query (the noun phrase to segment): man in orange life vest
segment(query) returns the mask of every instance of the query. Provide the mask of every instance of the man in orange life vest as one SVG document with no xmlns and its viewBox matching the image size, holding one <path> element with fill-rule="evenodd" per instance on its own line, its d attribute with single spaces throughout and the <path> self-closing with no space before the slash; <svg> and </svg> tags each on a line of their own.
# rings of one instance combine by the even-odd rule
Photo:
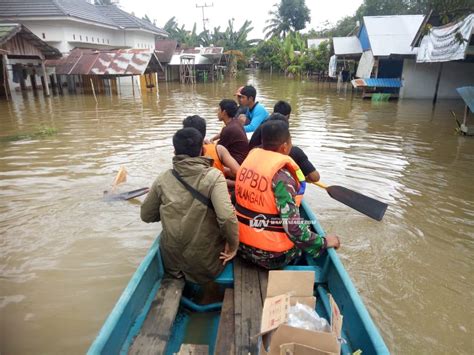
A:
<svg viewBox="0 0 474 355">
<path fill-rule="evenodd" d="M 237 171 L 240 166 L 236 160 L 232 156 L 228 150 L 223 146 L 210 143 L 208 144 L 203 144 L 203 156 L 205 156 L 213 159 L 213 167 L 217 168 L 223 172 L 225 176 L 235 177 Z M 197 129 L 205 138 L 206 132 L 206 121 L 201 117 L 197 115 L 192 115 L 194 116 L 189 116 L 183 120 L 183 128 L 191 127 Z"/>
<path fill-rule="evenodd" d="M 252 150 L 239 169 L 236 178 L 236 210 L 239 223 L 239 253 L 242 258 L 268 269 L 278 268 L 286 265 L 301 255 L 303 251 L 315 257 L 319 255 L 327 248 L 340 246 L 339 238 L 333 234 L 323 237 L 311 231 L 309 226 L 299 214 L 299 206 L 305 186 L 305 178 L 298 166 L 288 155 L 292 146 L 288 123 L 283 121 L 272 121 L 265 122 L 262 126 L 262 138 L 263 148 L 256 148 Z"/>
</svg>

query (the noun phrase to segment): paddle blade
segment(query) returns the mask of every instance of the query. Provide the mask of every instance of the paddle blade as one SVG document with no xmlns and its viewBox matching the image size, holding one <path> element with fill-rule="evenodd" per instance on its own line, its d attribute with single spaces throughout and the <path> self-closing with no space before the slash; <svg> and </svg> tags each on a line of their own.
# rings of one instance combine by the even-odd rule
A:
<svg viewBox="0 0 474 355">
<path fill-rule="evenodd" d="M 127 200 L 141 196 L 149 192 L 149 189 L 150 188 L 147 187 L 119 194 L 109 193 L 106 191 L 104 191 L 104 197 L 103 197 L 105 201 L 126 200 Z"/>
<path fill-rule="evenodd" d="M 341 186 L 333 185 L 335 186 L 328 186 L 326 189 L 328 193 L 331 197 L 352 208 L 378 221 L 381 221 L 384 215 L 388 205 L 382 202 L 349 189 Z"/>
</svg>

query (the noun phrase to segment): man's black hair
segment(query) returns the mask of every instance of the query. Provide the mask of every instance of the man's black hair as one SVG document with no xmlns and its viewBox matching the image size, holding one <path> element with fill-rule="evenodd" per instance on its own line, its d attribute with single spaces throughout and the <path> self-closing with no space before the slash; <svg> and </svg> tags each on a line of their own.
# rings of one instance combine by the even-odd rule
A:
<svg viewBox="0 0 474 355">
<path fill-rule="evenodd" d="M 241 89 L 240 94 L 241 96 L 245 96 L 249 98 L 252 97 L 254 98 L 254 102 L 255 101 L 257 93 L 255 88 L 252 86 L 245 86 Z"/>
<path fill-rule="evenodd" d="M 279 120 L 268 120 L 262 125 L 261 132 L 262 140 L 262 144 L 263 148 L 267 150 L 276 151 L 281 145 L 289 140 L 290 136 L 289 127 L 288 122 Z"/>
<path fill-rule="evenodd" d="M 267 121 L 272 120 L 278 120 L 286 122 L 288 122 L 288 117 L 280 113 L 273 113 L 268 117 Z"/>
<path fill-rule="evenodd" d="M 221 110 L 226 112 L 229 118 L 230 117 L 234 117 L 236 115 L 238 108 L 237 104 L 234 100 L 228 99 L 223 99 L 219 104 Z"/>
<path fill-rule="evenodd" d="M 179 130 L 174 134 L 173 139 L 173 145 L 175 150 L 175 154 L 179 155 L 183 154 L 192 157 L 197 157 L 201 155 L 203 143 L 203 137 L 200 132 L 196 129 L 191 127 L 187 127 Z"/>
<path fill-rule="evenodd" d="M 291 111 L 291 107 L 289 103 L 281 100 L 277 102 L 274 107 L 274 113 L 279 113 L 286 116 L 290 115 Z"/>
<path fill-rule="evenodd" d="M 205 119 L 197 115 L 192 115 L 194 116 L 189 116 L 184 119 L 183 122 L 183 128 L 187 128 L 189 127 L 197 129 L 201 134 L 203 138 L 206 136 L 206 123 Z"/>
</svg>

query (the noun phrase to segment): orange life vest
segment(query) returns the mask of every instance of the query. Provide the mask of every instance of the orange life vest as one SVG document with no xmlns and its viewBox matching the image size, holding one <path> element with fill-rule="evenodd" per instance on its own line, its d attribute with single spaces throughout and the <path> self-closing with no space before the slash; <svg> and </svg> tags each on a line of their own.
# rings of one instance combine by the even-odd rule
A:
<svg viewBox="0 0 474 355">
<path fill-rule="evenodd" d="M 304 193 L 304 176 L 296 163 L 289 156 L 255 147 L 249 154 L 237 172 L 235 189 L 237 218 L 239 222 L 239 238 L 241 243 L 263 250 L 277 252 L 283 252 L 293 248 L 294 244 L 288 237 L 282 226 L 282 221 L 278 212 L 272 187 L 272 180 L 275 174 L 282 168 L 286 168 L 293 176 L 297 183 L 298 193 L 302 195 L 302 187 Z"/>
<path fill-rule="evenodd" d="M 217 150 L 217 146 L 218 145 L 210 143 L 212 144 L 204 144 L 203 146 L 204 150 L 203 155 L 207 157 L 211 158 L 214 160 L 213 167 L 217 168 L 218 169 L 224 173 L 224 167 L 221 161 L 220 160 Z"/>
</svg>

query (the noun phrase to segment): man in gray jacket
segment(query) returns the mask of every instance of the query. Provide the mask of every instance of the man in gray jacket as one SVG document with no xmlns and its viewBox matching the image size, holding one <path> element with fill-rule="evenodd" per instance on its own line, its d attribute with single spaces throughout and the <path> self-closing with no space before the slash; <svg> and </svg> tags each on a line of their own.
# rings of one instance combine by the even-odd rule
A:
<svg viewBox="0 0 474 355">
<path fill-rule="evenodd" d="M 160 249 L 166 272 L 177 278 L 183 277 L 192 282 L 203 284 L 213 280 L 222 271 L 225 264 L 235 256 L 239 243 L 237 219 L 227 190 L 226 181 L 222 173 L 218 170 L 212 167 L 212 159 L 201 156 L 202 152 L 203 138 L 199 131 L 194 128 L 185 128 L 176 132 L 173 138 L 175 153 L 173 160 L 173 169 L 168 170 L 159 175 L 153 184 L 147 197 L 141 207 L 141 219 L 146 223 L 162 221 L 163 230 L 160 241 Z"/>
</svg>

